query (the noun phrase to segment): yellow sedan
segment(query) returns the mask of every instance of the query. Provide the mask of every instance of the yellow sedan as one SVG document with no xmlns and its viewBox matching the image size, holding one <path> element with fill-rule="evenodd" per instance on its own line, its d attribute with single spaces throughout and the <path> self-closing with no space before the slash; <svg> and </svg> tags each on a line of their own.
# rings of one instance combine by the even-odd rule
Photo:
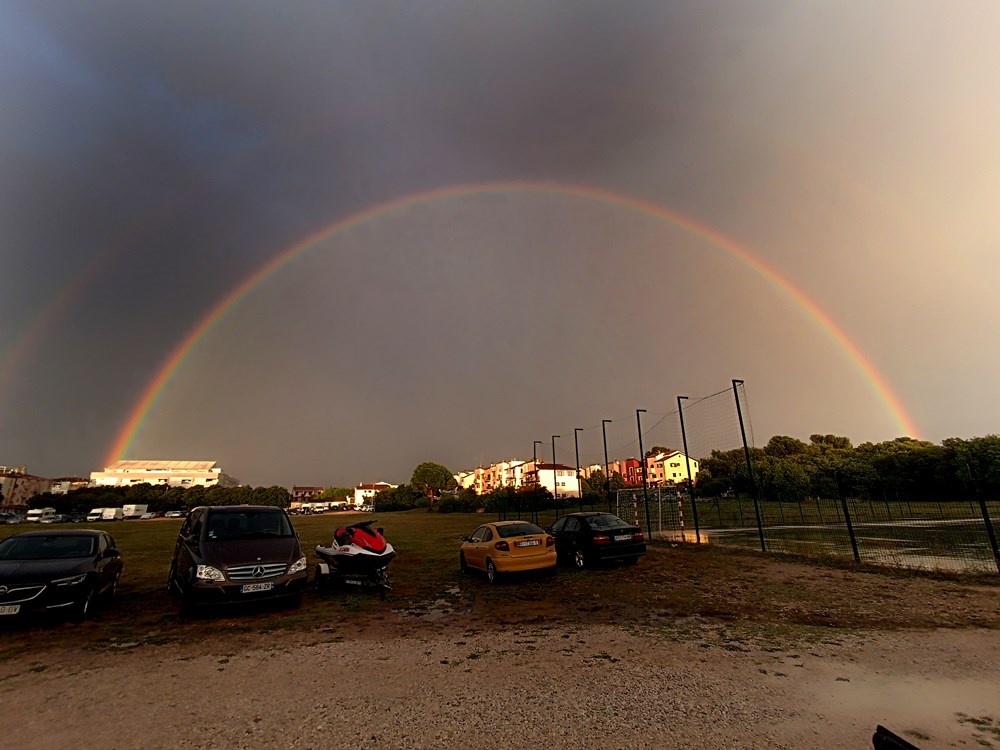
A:
<svg viewBox="0 0 1000 750">
<path fill-rule="evenodd" d="M 484 571 L 491 584 L 496 582 L 500 574 L 549 569 L 554 569 L 557 561 L 554 538 L 536 525 L 525 521 L 499 521 L 481 525 L 461 546 L 460 557 L 460 566 L 463 572 L 472 569 Z"/>
</svg>

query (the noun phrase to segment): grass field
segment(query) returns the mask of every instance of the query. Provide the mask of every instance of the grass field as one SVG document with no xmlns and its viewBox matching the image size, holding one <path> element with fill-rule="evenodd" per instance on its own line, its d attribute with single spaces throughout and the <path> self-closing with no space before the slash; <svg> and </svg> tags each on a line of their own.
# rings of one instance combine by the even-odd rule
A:
<svg viewBox="0 0 1000 750">
<path fill-rule="evenodd" d="M 179 618 L 177 602 L 165 593 L 165 580 L 181 520 L 128 521 L 100 525 L 116 538 L 126 564 L 116 602 L 82 625 L 56 620 L 1 622 L 0 659 L 31 651 L 66 647 L 102 650 L 160 644 L 195 645 L 233 650 L 261 647 L 261 638 L 356 638 L 386 630 L 396 634 L 457 623 L 462 627 L 515 627 L 520 623 L 552 622 L 577 623 L 611 622 L 643 627 L 688 620 L 723 623 L 751 623 L 755 627 L 808 628 L 1000 626 L 999 577 L 978 578 L 892 573 L 835 561 L 805 561 L 716 546 L 653 542 L 638 566 L 578 571 L 563 568 L 554 576 L 526 577 L 491 587 L 482 576 L 460 573 L 457 554 L 462 540 L 480 524 L 496 517 L 479 514 L 439 514 L 420 510 L 377 515 L 377 523 L 399 553 L 390 570 L 394 587 L 384 602 L 374 593 L 345 590 L 307 593 L 302 608 L 227 610 L 191 619 Z M 305 555 L 313 562 L 313 547 L 328 544 L 335 528 L 368 517 L 358 513 L 294 517 Z M 29 527 L 3 526 L 0 537 Z M 991 598 L 976 607 L 982 590 Z"/>
</svg>

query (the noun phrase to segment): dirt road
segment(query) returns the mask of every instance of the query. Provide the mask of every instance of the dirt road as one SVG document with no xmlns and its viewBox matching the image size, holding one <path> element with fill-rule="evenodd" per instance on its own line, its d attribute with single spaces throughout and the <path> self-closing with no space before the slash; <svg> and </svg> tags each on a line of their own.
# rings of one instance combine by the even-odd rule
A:
<svg viewBox="0 0 1000 750">
<path fill-rule="evenodd" d="M 431 601 L 422 601 L 414 582 L 400 586 L 386 602 L 340 594 L 310 597 L 300 611 L 180 619 L 153 596 L 125 588 L 116 607 L 93 623 L 4 631 L 0 675 L 4 749 L 23 750 L 73 747 L 262 749 L 543 747 L 558 748 L 871 748 L 870 736 L 880 722 L 922 749 L 1000 747 L 1000 585 L 982 582 L 868 571 L 711 549 L 654 548 L 639 566 L 491 586 L 479 577 L 455 575 Z"/>
<path fill-rule="evenodd" d="M 573 748 L 866 748 L 876 724 L 885 724 L 922 748 L 1000 747 L 1000 639 L 994 630 L 897 631 L 784 637 L 691 621 L 641 629 L 610 625 L 528 625 L 509 630 L 444 623 L 399 630 L 384 625 L 347 640 L 333 632 L 289 640 L 265 639 L 261 649 L 226 653 L 222 636 L 209 646 L 119 647 L 100 652 L 60 651 L 0 664 L 0 698 L 4 711 L 4 747 L 21 750 L 85 746 L 107 748 L 451 748 L 513 746 Z"/>
</svg>

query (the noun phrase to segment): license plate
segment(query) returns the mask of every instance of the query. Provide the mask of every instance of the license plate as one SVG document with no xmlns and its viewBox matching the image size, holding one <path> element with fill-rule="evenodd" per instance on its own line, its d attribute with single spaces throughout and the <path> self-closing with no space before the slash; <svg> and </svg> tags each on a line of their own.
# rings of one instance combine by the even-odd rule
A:
<svg viewBox="0 0 1000 750">
<path fill-rule="evenodd" d="M 531 547 L 540 545 L 540 540 L 533 539 L 515 542 L 515 546 L 520 547 Z"/>
<path fill-rule="evenodd" d="M 614 541 L 618 542 L 631 541 L 633 537 L 631 534 L 626 534 L 622 535 L 614 535 Z"/>
<path fill-rule="evenodd" d="M 11 605 L 4 605 L 0 606 L 0 615 L 14 615 L 19 613 L 20 608 L 20 604 L 15 604 Z"/>
<path fill-rule="evenodd" d="M 256 592 L 269 591 L 273 589 L 273 583 L 270 582 L 266 583 L 255 583 L 242 585 L 240 589 L 241 593 L 251 593 Z"/>
</svg>

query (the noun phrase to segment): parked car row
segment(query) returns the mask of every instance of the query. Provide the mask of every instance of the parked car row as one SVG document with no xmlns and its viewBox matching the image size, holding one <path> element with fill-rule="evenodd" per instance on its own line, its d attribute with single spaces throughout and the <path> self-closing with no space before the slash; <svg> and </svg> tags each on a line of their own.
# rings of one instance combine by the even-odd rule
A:
<svg viewBox="0 0 1000 750">
<path fill-rule="evenodd" d="M 281 601 L 294 607 L 300 604 L 308 582 L 308 563 L 288 515 L 278 506 L 199 506 L 188 513 L 178 535 L 167 576 L 167 591 L 178 598 L 183 613 L 196 606 L 240 602 Z M 111 534 L 100 530 L 42 529 L 20 533 L 0 541 L 0 618 L 36 611 L 68 611 L 78 620 L 88 618 L 97 602 L 110 600 L 117 589 L 125 562 Z M 553 569 L 562 561 L 579 568 L 611 560 L 634 564 L 646 549 L 643 530 L 608 512 L 580 512 L 561 517 L 547 530 L 527 521 L 499 521 L 482 524 L 462 543 L 459 558 L 461 570 L 481 570 L 492 584 L 506 574 Z M 371 521 L 354 526 L 370 526 Z"/>
<path fill-rule="evenodd" d="M 459 565 L 463 572 L 472 569 L 483 571 L 490 583 L 495 583 L 501 575 L 520 572 L 554 570 L 561 561 L 582 568 L 604 562 L 618 561 L 633 565 L 646 551 L 645 538 L 641 528 L 610 513 L 600 512 L 579 512 L 560 517 L 551 527 L 543 529 L 527 521 L 500 521 L 483 524 L 464 540 L 459 553 Z"/>
</svg>

